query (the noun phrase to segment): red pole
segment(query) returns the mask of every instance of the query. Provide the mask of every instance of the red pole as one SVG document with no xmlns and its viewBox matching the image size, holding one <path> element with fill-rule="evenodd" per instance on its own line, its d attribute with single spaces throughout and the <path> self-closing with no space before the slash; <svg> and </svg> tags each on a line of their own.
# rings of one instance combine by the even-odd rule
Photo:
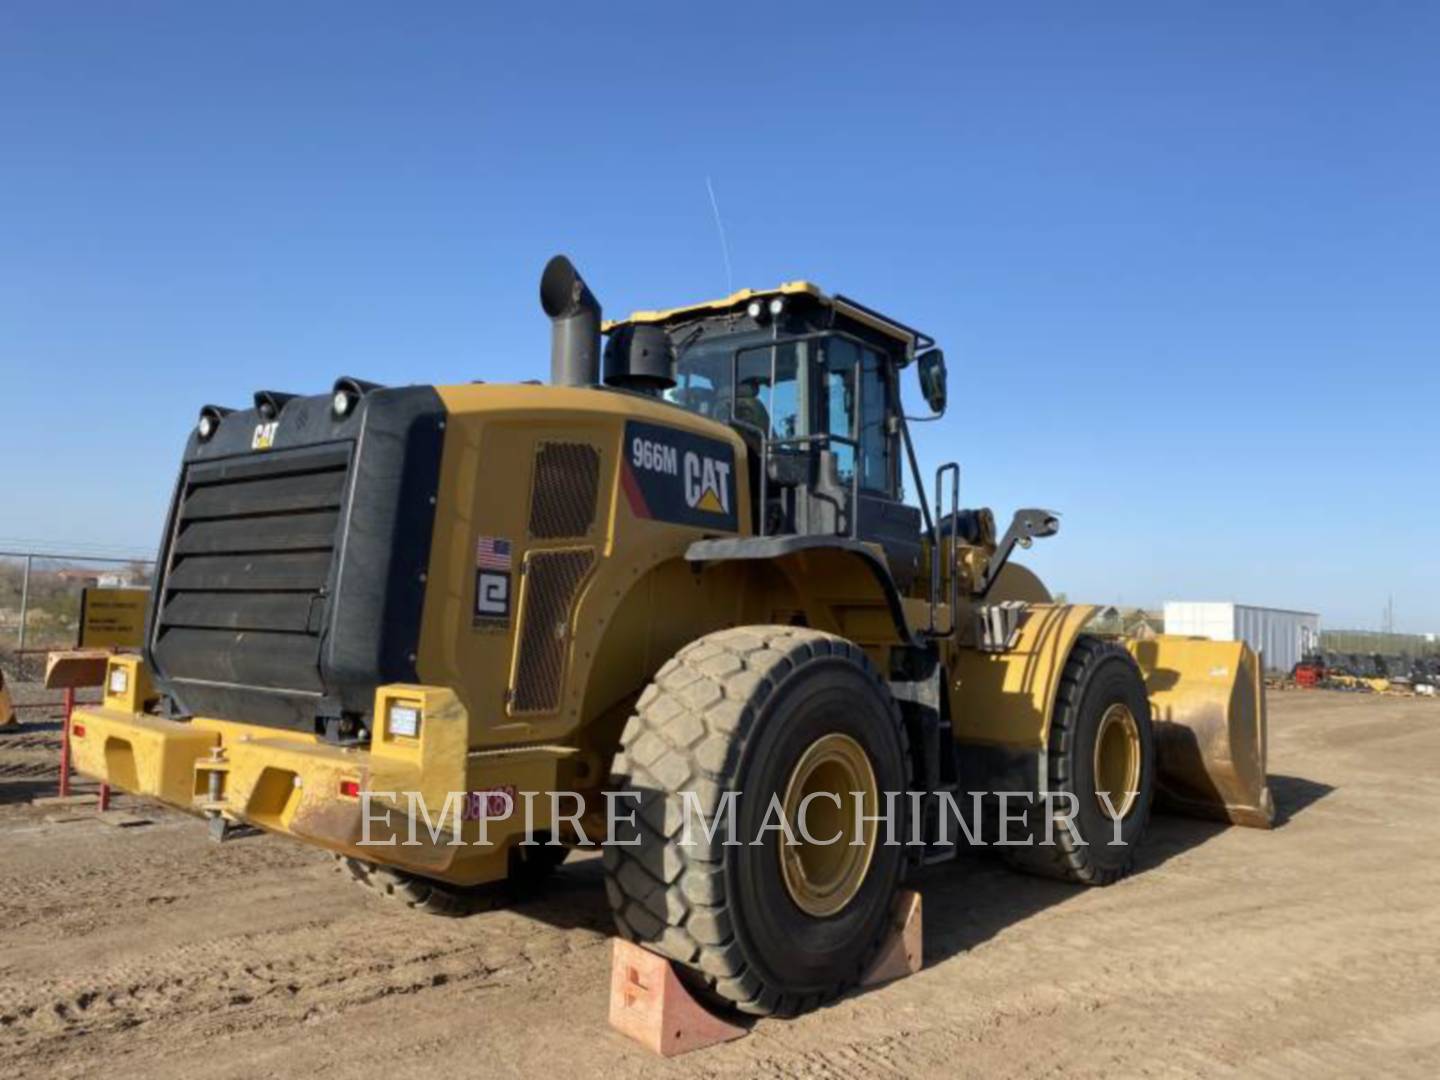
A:
<svg viewBox="0 0 1440 1080">
<path fill-rule="evenodd" d="M 71 720 L 75 697 L 74 689 L 67 687 L 64 692 L 64 716 L 60 765 L 59 796 L 63 798 L 70 794 L 70 734 Z"/>
<path fill-rule="evenodd" d="M 99 789 L 99 811 L 103 812 L 109 810 L 110 794 L 110 786 L 106 783 L 102 782 Z"/>
</svg>

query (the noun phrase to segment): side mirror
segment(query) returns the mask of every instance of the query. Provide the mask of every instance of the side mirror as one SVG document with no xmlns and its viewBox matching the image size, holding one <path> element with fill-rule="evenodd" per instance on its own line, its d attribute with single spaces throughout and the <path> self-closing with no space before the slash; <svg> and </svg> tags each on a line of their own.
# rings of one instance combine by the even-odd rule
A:
<svg viewBox="0 0 1440 1080">
<path fill-rule="evenodd" d="M 932 412 L 939 415 L 945 412 L 947 401 L 947 374 L 943 350 L 934 348 L 920 354 L 917 360 L 917 373 L 922 395 Z"/>
</svg>

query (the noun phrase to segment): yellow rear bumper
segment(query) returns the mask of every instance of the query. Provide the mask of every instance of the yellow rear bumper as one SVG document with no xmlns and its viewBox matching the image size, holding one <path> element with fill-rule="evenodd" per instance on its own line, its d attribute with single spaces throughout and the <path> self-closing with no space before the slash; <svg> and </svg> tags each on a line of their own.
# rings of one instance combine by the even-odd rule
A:
<svg viewBox="0 0 1440 1080">
<path fill-rule="evenodd" d="M 190 810 L 194 794 L 194 762 L 219 745 L 219 736 L 213 731 L 142 714 L 123 713 L 103 707 L 76 709 L 72 720 L 71 759 L 77 771 L 133 793 L 153 797 L 172 805 Z"/>
<path fill-rule="evenodd" d="M 424 715 L 418 738 L 391 734 L 381 720 L 367 749 L 335 746 L 312 736 L 215 719 L 169 720 L 139 710 L 144 698 L 110 691 L 110 678 L 102 705 L 76 709 L 71 723 L 72 760 L 77 770 L 120 789 L 188 811 L 248 823 L 347 855 L 462 884 L 472 884 L 504 878 L 509 847 L 523 839 L 527 821 L 519 803 L 523 791 L 546 793 L 535 799 L 529 816 L 535 831 L 551 828 L 549 791 L 558 790 L 561 770 L 575 753 L 567 747 L 537 746 L 501 751 L 469 751 L 467 714 L 451 691 L 415 686 L 382 687 L 377 693 L 375 717 L 387 717 L 392 700 L 415 704 Z M 482 844 L 480 823 L 465 811 L 486 794 L 502 790 L 518 801 L 513 814 L 487 823 Z M 132 667 L 128 686 L 141 687 L 144 673 Z M 138 658 L 116 658 L 119 666 L 139 664 Z"/>
</svg>

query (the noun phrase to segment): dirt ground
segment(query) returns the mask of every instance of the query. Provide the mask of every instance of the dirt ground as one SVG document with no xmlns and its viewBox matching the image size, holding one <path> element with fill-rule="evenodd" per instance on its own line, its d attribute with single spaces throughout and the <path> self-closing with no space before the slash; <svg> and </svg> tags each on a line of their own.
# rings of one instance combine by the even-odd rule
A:
<svg viewBox="0 0 1440 1080">
<path fill-rule="evenodd" d="M 1315 692 L 1271 693 L 1271 774 L 1284 822 L 1272 833 L 1157 817 L 1138 874 L 1110 889 L 1088 890 L 1017 876 L 980 853 L 923 875 L 926 970 L 793 1021 L 760 1021 L 745 1039 L 662 1063 L 610 1030 L 606 1023 L 610 929 L 597 861 L 572 860 L 547 896 L 520 908 L 451 921 L 409 913 L 340 879 L 326 856 L 267 835 L 214 846 L 197 820 L 136 805 L 153 823 L 124 829 L 98 822 L 93 812 L 31 807 L 59 741 L 53 723 L 0 734 L 0 1076 L 262 1077 L 541 1075 L 868 1077 L 903 1075 L 1440 1075 L 1440 756 L 1440 702 Z"/>
</svg>

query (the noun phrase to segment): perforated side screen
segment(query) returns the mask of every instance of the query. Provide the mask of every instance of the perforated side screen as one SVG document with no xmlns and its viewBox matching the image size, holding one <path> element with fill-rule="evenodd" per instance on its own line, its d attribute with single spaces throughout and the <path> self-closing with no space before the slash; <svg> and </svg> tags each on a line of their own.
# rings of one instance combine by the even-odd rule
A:
<svg viewBox="0 0 1440 1080">
<path fill-rule="evenodd" d="M 526 562 L 523 608 L 519 630 L 518 654 L 510 704 L 511 714 L 555 712 L 559 708 L 564 682 L 566 653 L 569 641 L 568 628 L 578 589 L 595 560 L 591 549 L 531 552 Z"/>
<path fill-rule="evenodd" d="M 588 534 L 595 518 L 600 467 L 600 455 L 597 448 L 588 443 L 540 443 L 536 451 L 530 513 L 529 532 L 532 538 L 545 540 L 554 539 L 582 538 Z"/>
</svg>

